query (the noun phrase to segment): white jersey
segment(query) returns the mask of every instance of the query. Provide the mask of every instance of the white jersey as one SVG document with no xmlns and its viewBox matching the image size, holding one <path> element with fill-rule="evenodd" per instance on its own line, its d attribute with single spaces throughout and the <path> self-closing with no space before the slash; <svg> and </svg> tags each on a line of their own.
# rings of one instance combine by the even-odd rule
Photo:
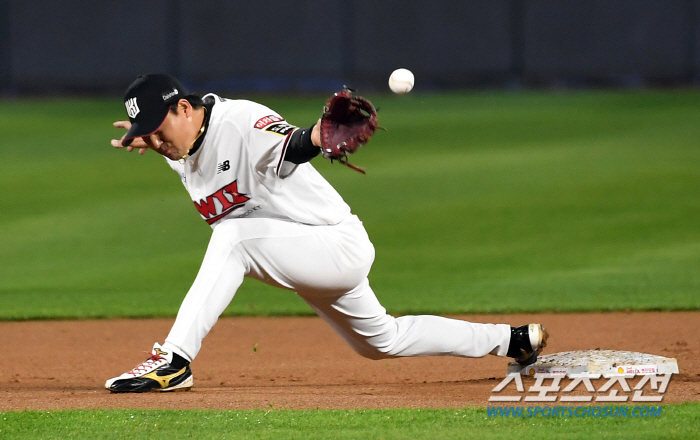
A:
<svg viewBox="0 0 700 440">
<path fill-rule="evenodd" d="M 285 153 L 292 134 L 298 128 L 288 123 L 277 113 L 260 104 L 245 100 L 229 100 L 210 94 L 215 101 L 203 142 L 197 151 L 183 161 L 166 160 L 179 175 L 203 219 L 214 228 L 223 219 L 248 218 L 272 218 L 312 225 L 336 225 L 351 216 L 350 208 L 338 193 L 317 171 L 310 163 L 296 164 L 284 161 Z"/>
</svg>

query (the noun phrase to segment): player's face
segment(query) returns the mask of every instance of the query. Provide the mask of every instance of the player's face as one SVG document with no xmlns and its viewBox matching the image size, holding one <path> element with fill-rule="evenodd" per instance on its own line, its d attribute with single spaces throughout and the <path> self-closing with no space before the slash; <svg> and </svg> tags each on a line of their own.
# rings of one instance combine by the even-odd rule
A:
<svg viewBox="0 0 700 440">
<path fill-rule="evenodd" d="M 196 136 L 196 129 L 193 131 L 192 122 L 192 112 L 191 106 L 188 111 L 185 105 L 178 105 L 176 113 L 169 111 L 164 121 L 158 131 L 148 137 L 143 138 L 148 146 L 160 154 L 172 160 L 178 160 L 187 154 Z"/>
</svg>

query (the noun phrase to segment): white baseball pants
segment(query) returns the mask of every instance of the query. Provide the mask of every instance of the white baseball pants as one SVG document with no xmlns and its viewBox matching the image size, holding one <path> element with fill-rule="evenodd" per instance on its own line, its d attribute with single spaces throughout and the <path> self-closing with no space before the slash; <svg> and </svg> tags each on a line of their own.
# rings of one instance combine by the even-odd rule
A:
<svg viewBox="0 0 700 440">
<path fill-rule="evenodd" d="M 490 354 L 506 356 L 510 338 L 510 325 L 481 324 L 429 315 L 394 317 L 388 314 L 371 289 L 367 278 L 374 256 L 374 249 L 360 220 L 354 216 L 340 224 L 332 226 L 312 226 L 270 219 L 246 219 L 224 220 L 215 227 L 199 273 L 184 300 L 164 346 L 191 361 L 197 356 L 203 340 L 230 302 L 247 275 L 271 285 L 295 291 L 360 355 L 373 359 L 404 356 L 445 355 L 468 357 L 480 357 Z"/>
</svg>

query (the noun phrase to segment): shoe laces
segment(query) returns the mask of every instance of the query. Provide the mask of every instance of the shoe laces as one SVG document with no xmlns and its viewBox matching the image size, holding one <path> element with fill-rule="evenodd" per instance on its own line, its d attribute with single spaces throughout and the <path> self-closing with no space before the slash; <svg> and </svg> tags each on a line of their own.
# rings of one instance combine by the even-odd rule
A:
<svg viewBox="0 0 700 440">
<path fill-rule="evenodd" d="M 142 363 L 138 365 L 128 373 L 132 375 L 137 376 L 144 374 L 150 371 L 158 366 L 159 361 L 166 359 L 158 354 L 149 353 L 150 355 L 149 359 Z"/>
</svg>

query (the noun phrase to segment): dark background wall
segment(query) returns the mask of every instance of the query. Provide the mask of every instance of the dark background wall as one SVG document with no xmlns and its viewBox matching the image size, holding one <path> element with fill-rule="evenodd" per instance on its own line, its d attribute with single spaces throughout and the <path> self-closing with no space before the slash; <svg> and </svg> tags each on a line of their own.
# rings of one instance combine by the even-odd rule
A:
<svg viewBox="0 0 700 440">
<path fill-rule="evenodd" d="M 7 95 L 46 93 L 121 93 L 137 74 L 164 71 L 178 76 L 193 87 L 222 90 L 325 90 L 347 84 L 366 89 L 384 88 L 390 72 L 400 66 L 413 70 L 422 89 L 492 87 L 550 87 L 696 85 L 700 82 L 700 0 L 301 0 L 297 1 L 267 0 L 248 1 L 204 0 L 0 0 L 0 91 Z"/>
</svg>

